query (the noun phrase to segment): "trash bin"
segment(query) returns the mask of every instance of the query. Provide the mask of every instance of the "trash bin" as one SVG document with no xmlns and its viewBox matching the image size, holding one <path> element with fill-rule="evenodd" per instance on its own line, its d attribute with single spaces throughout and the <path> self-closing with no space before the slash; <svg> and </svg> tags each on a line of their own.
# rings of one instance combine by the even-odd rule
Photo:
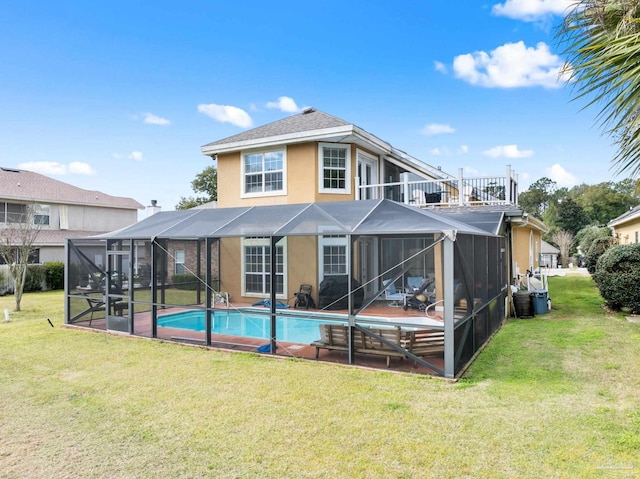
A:
<svg viewBox="0 0 640 479">
<path fill-rule="evenodd" d="M 547 290 L 533 290 L 531 293 L 534 314 L 546 314 L 548 311 L 548 294 Z"/>
<path fill-rule="evenodd" d="M 533 308 L 531 291 L 518 291 L 513 294 L 514 301 L 514 305 L 516 317 L 523 318 L 530 318 L 534 316 L 534 312 Z"/>
</svg>

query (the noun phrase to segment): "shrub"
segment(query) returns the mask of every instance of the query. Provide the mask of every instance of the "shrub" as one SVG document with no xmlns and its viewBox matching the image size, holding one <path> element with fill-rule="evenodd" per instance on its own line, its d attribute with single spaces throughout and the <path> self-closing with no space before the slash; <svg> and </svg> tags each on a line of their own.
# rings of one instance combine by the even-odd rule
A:
<svg viewBox="0 0 640 479">
<path fill-rule="evenodd" d="M 172 283 L 176 289 L 187 290 L 196 290 L 199 282 L 198 278 L 192 274 L 187 273 L 183 274 L 177 274 L 172 276 Z"/>
<path fill-rule="evenodd" d="M 601 294 L 609 306 L 617 311 L 624 307 L 630 308 L 633 313 L 640 313 L 640 244 L 613 246 L 600 256 L 593 277 L 597 284 Z"/>
<path fill-rule="evenodd" d="M 64 288 L 64 263 L 60 261 L 54 261 L 45 263 L 45 275 L 47 287 L 52 290 L 58 290 Z"/>
<path fill-rule="evenodd" d="M 594 239 L 587 251 L 585 257 L 585 262 L 589 273 L 594 274 L 596 270 L 596 265 L 598 260 L 603 253 L 608 249 L 615 244 L 614 238 L 610 237 L 606 237 L 602 238 L 598 238 Z"/>
<path fill-rule="evenodd" d="M 28 265 L 23 290 L 23 292 L 30 292 L 41 291 L 43 284 L 45 280 L 45 269 L 46 269 L 44 265 Z"/>
</svg>

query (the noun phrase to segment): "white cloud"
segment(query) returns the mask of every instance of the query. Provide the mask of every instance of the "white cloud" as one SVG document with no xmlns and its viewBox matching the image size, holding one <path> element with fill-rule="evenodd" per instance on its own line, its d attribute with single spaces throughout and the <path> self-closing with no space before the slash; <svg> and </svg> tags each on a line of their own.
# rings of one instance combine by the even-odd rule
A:
<svg viewBox="0 0 640 479">
<path fill-rule="evenodd" d="M 234 106 L 213 104 L 199 104 L 197 107 L 198 111 L 219 122 L 232 124 L 243 128 L 247 128 L 251 126 L 253 122 L 250 116 L 242 109 Z"/>
<path fill-rule="evenodd" d="M 38 161 L 34 162 L 27 162 L 19 164 L 18 168 L 46 175 L 65 175 L 70 174 L 89 175 L 93 175 L 96 173 L 89 164 L 82 162 L 73 162 L 68 164 L 62 164 L 57 162 Z"/>
<path fill-rule="evenodd" d="M 504 16 L 515 19 L 532 22 L 541 20 L 554 15 L 560 16 L 565 14 L 570 7 L 577 2 L 574 0 L 507 0 L 503 3 L 495 4 L 492 8 L 492 14 L 500 16 Z"/>
<path fill-rule="evenodd" d="M 539 86 L 547 88 L 560 88 L 564 83 L 560 76 L 565 64 L 560 57 L 550 52 L 548 45 L 540 41 L 535 48 L 526 46 L 523 41 L 515 43 L 508 43 L 498 47 L 489 53 L 482 51 L 456 56 L 453 62 L 454 73 L 457 77 L 471 84 L 489 88 L 509 88 Z"/>
<path fill-rule="evenodd" d="M 129 159 L 131 159 L 135 161 L 141 161 L 143 158 L 143 153 L 138 151 L 132 151 L 128 156 Z"/>
<path fill-rule="evenodd" d="M 428 149 L 428 153 L 433 156 L 449 156 L 450 152 L 448 148 L 446 147 L 435 147 L 429 150 Z"/>
<path fill-rule="evenodd" d="M 447 73 L 447 68 L 444 63 L 443 63 L 439 61 L 434 61 L 434 66 L 435 70 L 440 72 L 443 73 Z"/>
<path fill-rule="evenodd" d="M 565 187 L 570 188 L 577 185 L 582 182 L 575 176 L 567 171 L 559 164 L 555 164 L 550 167 L 546 169 L 547 175 L 550 179 L 554 181 L 561 187 Z"/>
<path fill-rule="evenodd" d="M 78 161 L 69 163 L 68 168 L 69 173 L 73 174 L 84 175 L 93 175 L 96 173 L 93 169 L 88 163 L 82 162 L 76 162 Z"/>
<path fill-rule="evenodd" d="M 458 149 L 458 153 L 461 154 L 466 154 L 469 152 L 469 148 L 468 145 L 461 145 Z"/>
<path fill-rule="evenodd" d="M 278 109 L 284 112 L 296 112 L 300 111 L 300 109 L 292 98 L 284 96 L 279 97 L 277 102 L 269 102 L 266 104 L 267 108 L 274 109 Z"/>
<path fill-rule="evenodd" d="M 453 133 L 456 130 L 447 124 L 441 124 L 433 123 L 424 126 L 421 130 L 422 135 L 431 136 L 441 134 Z"/>
<path fill-rule="evenodd" d="M 493 158 L 525 158 L 530 157 L 534 155 L 534 150 L 519 150 L 517 145 L 511 145 L 497 146 L 484 151 L 483 155 Z"/>
<path fill-rule="evenodd" d="M 145 113 L 143 122 L 146 124 L 151 124 L 165 126 L 171 124 L 170 120 L 166 119 L 167 118 L 160 117 L 151 113 Z"/>
<path fill-rule="evenodd" d="M 139 151 L 134 151 L 130 153 L 125 155 L 117 153 L 113 153 L 113 158 L 117 160 L 129 159 L 131 160 L 138 161 L 142 161 L 143 157 L 143 153 Z"/>
</svg>

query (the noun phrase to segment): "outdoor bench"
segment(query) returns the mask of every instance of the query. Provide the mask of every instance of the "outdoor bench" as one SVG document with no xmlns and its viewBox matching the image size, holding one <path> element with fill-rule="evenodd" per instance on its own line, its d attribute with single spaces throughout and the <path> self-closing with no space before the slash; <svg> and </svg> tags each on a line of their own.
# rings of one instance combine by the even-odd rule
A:
<svg viewBox="0 0 640 479">
<path fill-rule="evenodd" d="M 426 329 L 422 330 L 406 331 L 399 328 L 370 328 L 369 331 L 417 356 L 425 356 L 444 351 L 444 331 Z M 386 356 L 388 368 L 390 364 L 390 357 L 396 357 L 404 358 L 406 354 L 393 348 L 383 342 L 360 330 L 354 329 L 353 334 L 353 345 L 355 353 Z M 320 330 L 321 338 L 310 344 L 316 348 L 316 358 L 318 358 L 320 349 L 348 351 L 348 325 L 320 324 Z"/>
</svg>

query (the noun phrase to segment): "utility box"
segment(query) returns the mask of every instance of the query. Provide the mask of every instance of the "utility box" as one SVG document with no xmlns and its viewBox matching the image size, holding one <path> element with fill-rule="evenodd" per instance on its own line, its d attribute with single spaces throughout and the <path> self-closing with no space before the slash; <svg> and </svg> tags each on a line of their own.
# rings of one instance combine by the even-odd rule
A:
<svg viewBox="0 0 640 479">
<path fill-rule="evenodd" d="M 548 290 L 531 290 L 531 295 L 533 306 L 534 314 L 546 314 L 548 311 Z"/>
</svg>

